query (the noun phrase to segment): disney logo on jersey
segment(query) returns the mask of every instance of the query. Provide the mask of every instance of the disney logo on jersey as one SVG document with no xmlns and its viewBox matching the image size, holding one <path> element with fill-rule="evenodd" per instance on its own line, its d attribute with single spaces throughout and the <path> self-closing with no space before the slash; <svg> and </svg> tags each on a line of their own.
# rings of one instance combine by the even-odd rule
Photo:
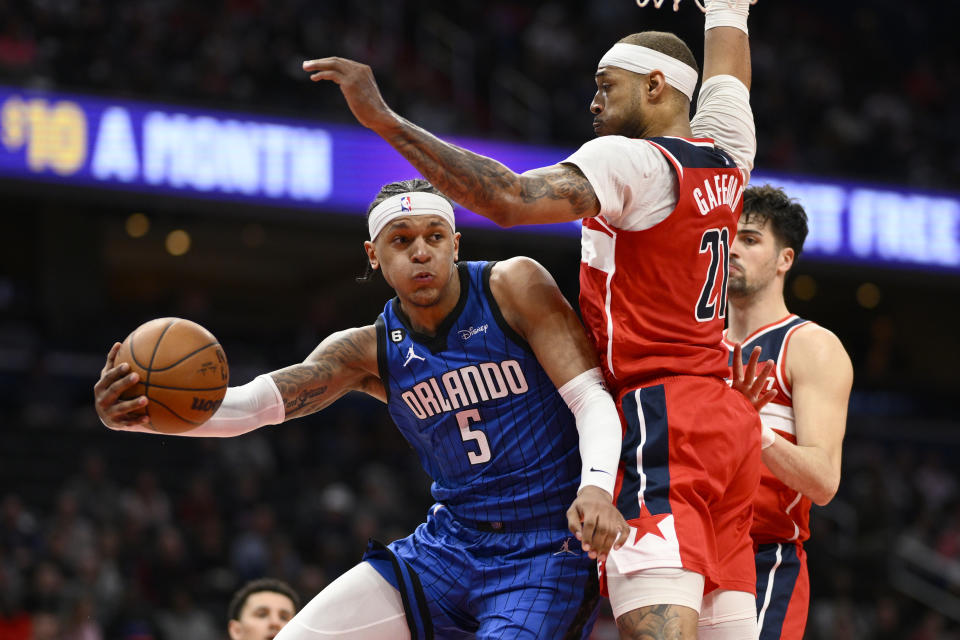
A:
<svg viewBox="0 0 960 640">
<path fill-rule="evenodd" d="M 438 414 L 457 410 L 489 400 L 495 400 L 511 395 L 522 395 L 530 389 L 520 364 L 514 359 L 500 362 L 486 362 L 448 371 L 438 377 L 432 377 L 401 392 L 401 397 L 415 417 L 422 420 Z"/>
<path fill-rule="evenodd" d="M 703 181 L 703 188 L 698 187 L 693 189 L 693 195 L 701 215 L 705 215 L 724 204 L 728 205 L 731 209 L 735 209 L 742 196 L 744 188 L 742 183 L 736 175 L 731 174 L 713 175 L 712 180 L 708 179 Z"/>
<path fill-rule="evenodd" d="M 462 340 L 467 341 L 473 336 L 479 333 L 486 333 L 489 325 L 485 324 L 475 328 L 471 326 L 467 329 L 459 330 L 459 334 Z"/>
</svg>

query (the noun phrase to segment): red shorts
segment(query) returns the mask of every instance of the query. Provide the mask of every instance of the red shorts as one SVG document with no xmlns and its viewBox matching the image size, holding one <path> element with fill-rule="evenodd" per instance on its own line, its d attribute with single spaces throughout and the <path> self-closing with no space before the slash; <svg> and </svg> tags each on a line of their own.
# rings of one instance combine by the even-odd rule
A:
<svg viewBox="0 0 960 640">
<path fill-rule="evenodd" d="M 758 627 L 760 640 L 802 640 L 807 619 L 809 600 L 809 580 L 806 555 L 802 545 L 795 542 L 760 544 L 756 550 Z"/>
<path fill-rule="evenodd" d="M 705 594 L 717 588 L 755 593 L 756 583 L 753 546 L 750 536 L 754 499 L 760 477 L 760 418 L 742 394 L 731 389 L 721 378 L 683 376 L 663 379 L 624 393 L 618 403 L 624 435 L 619 473 L 615 489 L 617 506 L 628 522 L 638 530 L 636 536 L 615 553 L 618 569 L 624 574 L 649 568 L 682 567 L 705 576 Z"/>
</svg>

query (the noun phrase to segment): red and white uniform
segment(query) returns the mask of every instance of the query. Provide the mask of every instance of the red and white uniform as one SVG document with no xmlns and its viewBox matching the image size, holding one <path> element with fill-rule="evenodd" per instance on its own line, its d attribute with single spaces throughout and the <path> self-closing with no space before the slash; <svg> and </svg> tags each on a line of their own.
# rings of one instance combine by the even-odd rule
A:
<svg viewBox="0 0 960 640">
<path fill-rule="evenodd" d="M 812 501 L 779 480 L 766 466 L 762 464 L 760 485 L 754 503 L 754 521 L 751 531 L 756 554 L 758 622 L 761 640 L 801 640 L 804 633 L 809 601 L 809 583 L 806 554 L 801 543 L 809 538 L 809 515 Z M 742 342 L 744 364 L 755 346 L 761 346 L 763 359 L 775 361 L 774 375 L 770 378 L 770 388 L 777 390 L 777 396 L 760 411 L 761 422 L 792 443 L 797 442 L 791 387 L 785 371 L 788 348 L 795 331 L 811 323 L 791 313 L 785 318 L 756 330 Z M 734 345 L 723 337 L 728 349 L 731 367 Z"/>
<path fill-rule="evenodd" d="M 697 139 L 667 137 L 639 139 L 608 135 L 589 142 L 564 162 L 576 165 L 591 183 L 600 202 L 600 215 L 583 221 L 580 306 L 586 328 L 601 357 L 606 380 L 622 414 L 624 437 L 616 500 L 621 512 L 638 531 L 635 541 L 612 554 L 622 574 L 649 568 L 683 567 L 704 575 L 707 591 L 717 587 L 752 592 L 755 588 L 752 546 L 749 536 L 753 497 L 759 477 L 759 419 L 744 397 L 726 387 L 727 355 L 722 343 L 729 248 L 734 236 L 753 153 L 727 153 L 750 148 L 753 133 L 746 88 L 731 76 L 712 77 L 702 88 L 698 113 L 691 125 Z M 727 138 L 721 146 L 707 136 L 715 130 Z"/>
</svg>

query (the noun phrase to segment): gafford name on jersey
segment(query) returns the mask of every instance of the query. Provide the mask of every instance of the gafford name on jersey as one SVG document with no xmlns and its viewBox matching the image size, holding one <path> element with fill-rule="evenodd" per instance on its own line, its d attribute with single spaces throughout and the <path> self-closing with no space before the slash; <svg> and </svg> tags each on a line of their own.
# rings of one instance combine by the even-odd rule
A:
<svg viewBox="0 0 960 640">
<path fill-rule="evenodd" d="M 743 190 L 743 183 L 736 176 L 728 174 L 714 175 L 712 181 L 708 179 L 703 181 L 703 189 L 698 187 L 693 190 L 693 195 L 701 214 L 705 215 L 722 204 L 726 204 L 732 209 L 736 210 L 736 206 L 742 196 Z"/>
</svg>

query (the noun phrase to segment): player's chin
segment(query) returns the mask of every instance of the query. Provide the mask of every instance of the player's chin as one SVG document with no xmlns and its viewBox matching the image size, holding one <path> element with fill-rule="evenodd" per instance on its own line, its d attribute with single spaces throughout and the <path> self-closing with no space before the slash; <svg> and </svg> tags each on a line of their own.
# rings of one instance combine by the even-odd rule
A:
<svg viewBox="0 0 960 640">
<path fill-rule="evenodd" d="M 409 301 L 415 306 L 426 307 L 436 304 L 440 297 L 440 288 L 425 286 L 414 290 L 408 296 Z"/>
</svg>

